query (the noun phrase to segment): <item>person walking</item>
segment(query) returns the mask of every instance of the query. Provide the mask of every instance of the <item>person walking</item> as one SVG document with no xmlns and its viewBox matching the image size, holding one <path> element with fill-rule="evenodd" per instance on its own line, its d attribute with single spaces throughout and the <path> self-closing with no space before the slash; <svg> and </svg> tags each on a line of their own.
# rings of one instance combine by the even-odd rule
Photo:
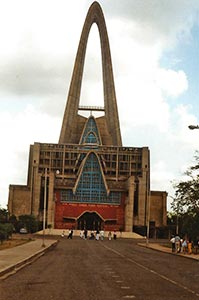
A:
<svg viewBox="0 0 199 300">
<path fill-rule="evenodd" d="M 97 241 L 99 241 L 100 235 L 99 230 L 97 230 L 96 233 L 96 237 L 95 237 Z"/>
<path fill-rule="evenodd" d="M 192 240 L 193 239 L 189 238 L 188 245 L 187 244 L 188 250 L 188 254 L 192 254 Z"/>
<path fill-rule="evenodd" d="M 175 250 L 178 254 L 180 252 L 181 248 L 180 242 L 181 240 L 179 236 L 177 234 L 175 237 Z"/>
<path fill-rule="evenodd" d="M 87 229 L 84 229 L 84 239 L 87 239 L 88 232 Z"/>
<path fill-rule="evenodd" d="M 73 229 L 69 230 L 69 234 L 67 238 L 68 239 L 72 239 L 73 237 Z"/>
<path fill-rule="evenodd" d="M 187 248 L 187 242 L 185 238 L 182 243 L 182 253 L 185 254 L 186 254 Z"/>
<path fill-rule="evenodd" d="M 175 250 L 175 238 L 173 235 L 170 240 L 171 244 L 172 251 L 174 254 Z"/>
<path fill-rule="evenodd" d="M 104 238 L 104 230 L 101 230 L 100 233 L 100 238 L 103 242 Z"/>
</svg>

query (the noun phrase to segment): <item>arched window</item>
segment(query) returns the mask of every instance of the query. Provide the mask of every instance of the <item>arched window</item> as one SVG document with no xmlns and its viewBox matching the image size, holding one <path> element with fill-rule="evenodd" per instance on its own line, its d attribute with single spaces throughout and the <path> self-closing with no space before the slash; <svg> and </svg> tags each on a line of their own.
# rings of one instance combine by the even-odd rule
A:
<svg viewBox="0 0 199 300">
<path fill-rule="evenodd" d="M 91 144 L 89 143 L 96 144 L 100 144 L 100 138 L 98 130 L 96 123 L 96 122 L 93 116 L 90 116 L 88 120 L 84 129 L 81 139 L 80 144 Z"/>
</svg>

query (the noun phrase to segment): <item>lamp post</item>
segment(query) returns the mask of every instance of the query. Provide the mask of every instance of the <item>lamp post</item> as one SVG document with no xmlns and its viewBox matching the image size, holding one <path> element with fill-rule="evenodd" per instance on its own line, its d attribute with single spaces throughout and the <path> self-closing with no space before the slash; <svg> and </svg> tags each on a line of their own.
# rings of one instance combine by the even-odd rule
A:
<svg viewBox="0 0 199 300">
<path fill-rule="evenodd" d="M 46 215 L 46 200 L 47 196 L 46 198 L 47 194 L 47 168 L 45 168 L 45 172 L 44 179 L 45 177 L 44 184 L 44 202 L 43 217 L 43 240 L 42 247 L 43 247 L 47 246 L 45 244 L 45 231 Z"/>
<path fill-rule="evenodd" d="M 149 243 L 150 229 L 150 191 L 147 191 L 148 198 L 147 211 L 147 225 L 146 240 L 146 245 L 148 248 Z"/>
<path fill-rule="evenodd" d="M 146 169 L 146 246 L 147 248 L 149 244 L 150 230 L 150 201 L 151 195 L 150 190 L 149 175 L 149 171 L 150 170 Z"/>
<path fill-rule="evenodd" d="M 188 127 L 190 130 L 199 129 L 199 125 L 189 125 Z"/>
</svg>

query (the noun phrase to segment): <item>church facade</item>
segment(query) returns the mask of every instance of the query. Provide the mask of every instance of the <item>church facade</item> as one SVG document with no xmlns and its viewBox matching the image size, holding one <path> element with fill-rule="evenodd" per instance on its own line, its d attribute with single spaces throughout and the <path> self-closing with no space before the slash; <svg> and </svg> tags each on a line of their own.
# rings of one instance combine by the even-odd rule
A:
<svg viewBox="0 0 199 300">
<path fill-rule="evenodd" d="M 84 24 L 77 53 L 59 140 L 57 144 L 47 143 L 36 143 L 30 145 L 29 162 L 27 185 L 10 185 L 9 192 L 8 208 L 11 215 L 34 214 L 40 221 L 46 214 L 46 223 L 54 228 L 61 229 L 82 229 L 95 230 L 99 229 L 110 230 L 118 230 L 130 232 L 142 228 L 146 228 L 149 224 L 155 228 L 166 226 L 166 205 L 167 193 L 159 191 L 150 191 L 150 152 L 148 147 L 124 147 L 122 143 L 112 67 L 111 57 L 108 36 L 103 12 L 99 4 L 95 1 L 89 9 Z M 80 106 L 80 95 L 85 56 L 90 29 L 95 22 L 99 30 L 102 56 L 102 64 L 104 95 L 104 107 L 90 107 Z M 89 110 L 90 116 L 86 117 L 81 113 Z M 95 111 L 102 112 L 100 117 L 95 116 Z"/>
</svg>

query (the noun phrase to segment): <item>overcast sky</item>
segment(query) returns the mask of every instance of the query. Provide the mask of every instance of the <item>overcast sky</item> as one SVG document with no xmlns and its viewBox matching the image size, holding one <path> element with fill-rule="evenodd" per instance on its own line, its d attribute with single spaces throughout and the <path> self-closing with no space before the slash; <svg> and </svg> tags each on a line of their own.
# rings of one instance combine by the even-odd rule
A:
<svg viewBox="0 0 199 300">
<path fill-rule="evenodd" d="M 172 182 L 180 180 L 184 171 L 192 163 L 195 150 L 199 148 L 199 130 L 188 130 L 188 124 L 199 124 L 199 56 L 199 0 L 101 0 L 100 3 L 104 13 L 109 37 L 123 145 L 137 147 L 149 146 L 151 156 L 151 189 L 169 192 L 168 203 L 173 195 Z M 80 35 L 88 9 L 92 2 L 87 0 L 41 0 L 0 1 L 0 35 L 1 39 L 0 54 L 0 138 L 1 142 L 0 155 L 0 207 L 7 207 L 9 184 L 26 184 L 29 152 L 29 145 L 35 142 L 45 142 L 54 143 L 58 142 L 69 86 Z M 99 35 L 95 23 L 91 29 L 87 50 L 81 96 L 81 105 L 103 105 L 103 89 L 101 69 L 101 57 Z"/>
</svg>

